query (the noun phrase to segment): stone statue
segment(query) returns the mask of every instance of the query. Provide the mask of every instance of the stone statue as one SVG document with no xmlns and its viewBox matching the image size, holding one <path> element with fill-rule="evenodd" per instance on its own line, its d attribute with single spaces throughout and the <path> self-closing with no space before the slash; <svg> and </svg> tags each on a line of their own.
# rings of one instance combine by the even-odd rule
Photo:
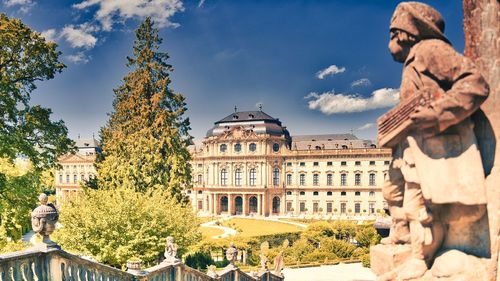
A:
<svg viewBox="0 0 500 281">
<path fill-rule="evenodd" d="M 274 262 L 274 274 L 278 276 L 280 276 L 282 275 L 281 271 L 283 270 L 284 266 L 283 251 L 282 251 L 275 257 Z"/>
<path fill-rule="evenodd" d="M 472 225 L 484 217 L 487 202 L 484 181 L 484 173 L 480 154 L 470 117 L 488 97 L 489 89 L 483 77 L 471 61 L 455 51 L 444 34 L 444 22 L 442 16 L 434 9 L 428 5 L 416 2 L 403 2 L 398 5 L 391 19 L 389 49 L 394 60 L 404 64 L 400 93 L 400 105 L 416 97 L 423 97 L 427 102 L 413 108 L 413 113 L 409 115 L 410 127 L 400 139 L 391 145 L 393 157 L 382 191 L 393 220 L 393 226 L 389 236 L 380 242 L 386 245 L 409 244 L 411 250 L 403 263 L 387 272 L 372 267 L 382 280 L 415 280 L 425 275 L 434 261 L 449 231 L 458 225 L 462 228 Z M 377 251 L 372 251 L 372 264 L 378 265 L 383 262 Z M 467 245 L 456 245 L 456 248 L 472 248 Z"/>
<path fill-rule="evenodd" d="M 261 271 L 267 271 L 268 269 L 268 259 L 266 255 L 262 253 L 258 256 L 260 257 Z"/>
<path fill-rule="evenodd" d="M 165 258 L 164 262 L 171 263 L 181 262 L 179 261 L 181 260 L 177 257 L 177 253 L 178 245 L 174 243 L 174 239 L 172 236 L 168 236 L 166 239 L 166 244 L 164 256 Z"/>
<path fill-rule="evenodd" d="M 48 203 L 48 199 L 47 195 L 42 193 L 38 198 L 40 205 L 32 211 L 31 217 L 32 227 L 33 231 L 37 234 L 32 237 L 31 242 L 36 246 L 48 248 L 60 248 L 57 244 L 50 239 L 50 235 L 54 232 L 56 223 L 57 223 L 59 216 L 58 212 L 56 208 L 52 203 Z"/>
<path fill-rule="evenodd" d="M 235 246 L 233 242 L 231 242 L 229 247 L 226 251 L 226 258 L 229 262 L 229 266 L 228 264 L 227 268 L 236 268 L 235 263 L 238 254 L 238 250 Z"/>
</svg>

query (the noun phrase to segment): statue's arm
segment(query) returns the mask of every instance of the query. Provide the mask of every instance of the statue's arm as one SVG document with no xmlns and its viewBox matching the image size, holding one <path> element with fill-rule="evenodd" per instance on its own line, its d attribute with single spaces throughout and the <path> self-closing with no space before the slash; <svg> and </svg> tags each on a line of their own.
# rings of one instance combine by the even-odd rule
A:
<svg viewBox="0 0 500 281">
<path fill-rule="evenodd" d="M 422 54 L 424 55 L 423 62 L 427 64 L 425 68 L 428 72 L 423 74 L 429 75 L 439 81 L 445 92 L 438 100 L 431 104 L 436 113 L 439 132 L 442 132 L 449 127 L 459 123 L 476 111 L 485 100 L 489 93 L 489 88 L 485 80 L 479 71 L 469 59 L 456 52 L 450 45 L 439 42 L 435 42 L 433 48 L 429 48 L 429 52 Z"/>
</svg>

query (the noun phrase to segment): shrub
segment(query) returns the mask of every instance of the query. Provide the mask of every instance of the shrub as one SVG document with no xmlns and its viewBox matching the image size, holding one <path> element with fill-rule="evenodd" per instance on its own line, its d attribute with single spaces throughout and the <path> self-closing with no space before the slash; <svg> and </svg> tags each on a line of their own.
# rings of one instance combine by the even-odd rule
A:
<svg viewBox="0 0 500 281">
<path fill-rule="evenodd" d="M 369 269 L 370 265 L 370 254 L 363 254 L 365 255 L 361 256 L 361 260 L 362 264 L 364 267 L 368 267 Z"/>
<path fill-rule="evenodd" d="M 342 258 L 350 258 L 356 248 L 355 246 L 345 241 L 332 238 L 328 238 L 321 241 L 321 248 L 323 252 L 329 252 L 335 254 L 337 257 Z"/>
<path fill-rule="evenodd" d="M 196 253 L 189 255 L 185 258 L 185 264 L 190 267 L 200 270 L 206 269 L 209 266 L 214 264 L 215 263 L 210 254 L 205 252 L 196 252 Z"/>
</svg>

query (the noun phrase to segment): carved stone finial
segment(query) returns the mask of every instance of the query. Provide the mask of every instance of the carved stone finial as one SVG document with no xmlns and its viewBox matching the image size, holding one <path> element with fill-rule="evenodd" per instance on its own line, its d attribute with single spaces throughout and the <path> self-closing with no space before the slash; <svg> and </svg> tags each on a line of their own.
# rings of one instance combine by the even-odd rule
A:
<svg viewBox="0 0 500 281">
<path fill-rule="evenodd" d="M 229 265 L 225 268 L 236 268 L 235 263 L 238 254 L 238 250 L 235 246 L 233 242 L 231 242 L 229 247 L 226 251 L 226 258 L 229 262 Z"/>
<path fill-rule="evenodd" d="M 49 248 L 60 248 L 57 244 L 50 239 L 50 235 L 54 232 L 56 223 L 58 222 L 59 214 L 56 208 L 52 203 L 48 203 L 48 199 L 47 195 L 42 193 L 38 198 L 40 205 L 32 211 L 31 219 L 32 223 L 32 230 L 36 233 L 31 240 L 32 244 L 38 247 Z"/>
<path fill-rule="evenodd" d="M 166 244 L 164 256 L 165 258 L 164 262 L 169 263 L 175 263 L 180 262 L 180 260 L 177 256 L 178 245 L 174 243 L 174 239 L 172 236 L 168 236 L 166 239 Z"/>
</svg>

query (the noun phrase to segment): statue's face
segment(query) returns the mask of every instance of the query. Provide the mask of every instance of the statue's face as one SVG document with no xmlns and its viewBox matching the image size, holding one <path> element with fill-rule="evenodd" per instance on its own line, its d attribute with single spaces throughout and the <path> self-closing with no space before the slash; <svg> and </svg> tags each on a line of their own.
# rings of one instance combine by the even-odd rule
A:
<svg viewBox="0 0 500 281">
<path fill-rule="evenodd" d="M 395 29 L 390 31 L 390 36 L 389 49 L 392 56 L 394 60 L 401 63 L 405 62 L 409 54 L 410 50 L 414 43 L 409 41 L 409 37 L 406 32 Z"/>
</svg>

